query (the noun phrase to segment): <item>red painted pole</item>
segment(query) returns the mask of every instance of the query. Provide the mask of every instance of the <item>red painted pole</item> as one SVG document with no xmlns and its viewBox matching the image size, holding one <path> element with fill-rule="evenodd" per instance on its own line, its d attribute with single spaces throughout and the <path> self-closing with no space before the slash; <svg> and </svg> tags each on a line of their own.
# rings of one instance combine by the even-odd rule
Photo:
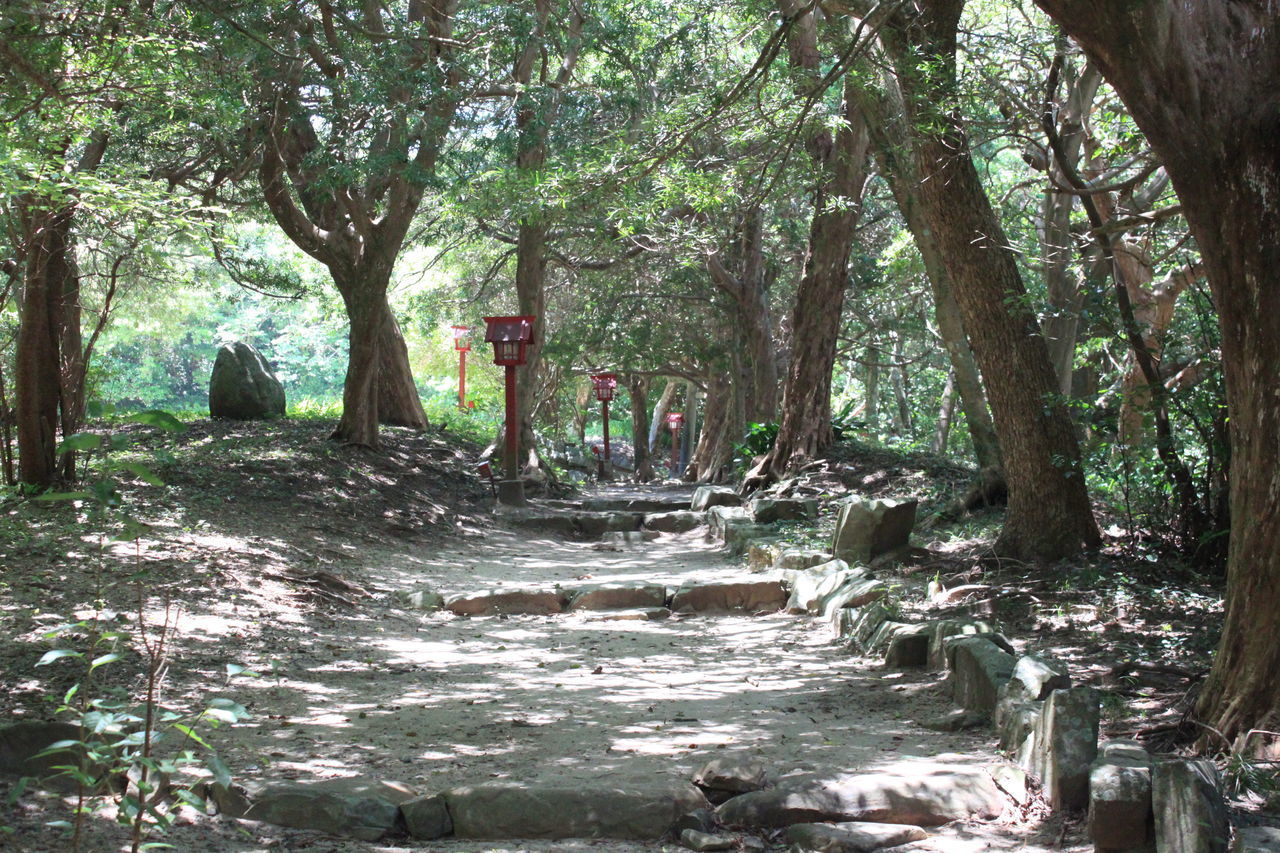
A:
<svg viewBox="0 0 1280 853">
<path fill-rule="evenodd" d="M 459 365 L 459 381 L 458 404 L 459 408 L 466 408 L 465 401 L 465 378 L 466 350 L 460 350 L 459 353 L 460 360 Z"/>
<path fill-rule="evenodd" d="M 516 366 L 507 364 L 506 369 L 505 401 L 506 415 L 506 451 L 505 478 L 509 481 L 515 481 L 519 480 L 518 467 L 518 449 L 519 429 L 516 399 Z"/>
<path fill-rule="evenodd" d="M 672 431 L 672 451 L 670 468 L 673 476 L 677 476 L 677 472 L 679 449 L 680 431 L 677 425 Z"/>
<path fill-rule="evenodd" d="M 608 400 L 602 401 L 603 417 L 604 460 L 607 465 L 610 460 L 609 412 L 608 414 L 609 404 Z"/>
</svg>

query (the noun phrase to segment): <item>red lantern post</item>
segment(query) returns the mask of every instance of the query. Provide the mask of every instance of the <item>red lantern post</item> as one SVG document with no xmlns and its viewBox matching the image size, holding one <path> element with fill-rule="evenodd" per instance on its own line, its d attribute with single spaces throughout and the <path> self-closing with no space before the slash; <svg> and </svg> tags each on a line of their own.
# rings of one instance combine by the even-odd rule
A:
<svg viewBox="0 0 1280 853">
<path fill-rule="evenodd" d="M 603 458 L 599 460 L 598 475 L 601 480 L 609 479 L 610 454 L 609 417 L 608 410 L 609 402 L 613 399 L 618 380 L 616 374 L 605 373 L 591 376 L 596 397 L 602 404 L 603 433 L 604 449 Z"/>
<path fill-rule="evenodd" d="M 470 328 L 465 326 L 452 325 L 455 348 L 459 355 L 459 376 L 458 405 L 460 409 L 467 409 L 465 397 L 466 377 L 466 353 L 471 350 L 469 338 Z"/>
<path fill-rule="evenodd" d="M 505 383 L 506 423 L 505 478 L 499 485 L 499 501 L 508 504 L 524 504 L 523 485 L 519 478 L 518 458 L 519 452 L 519 432 L 516 379 L 516 368 L 527 362 L 527 347 L 534 342 L 534 316 L 516 316 L 512 317 L 483 317 L 487 325 L 485 341 L 494 344 L 494 363 L 506 368 Z"/>
<path fill-rule="evenodd" d="M 673 476 L 678 476 L 680 434 L 684 420 L 684 414 L 680 412 L 669 412 L 666 416 L 666 422 L 672 434 L 672 451 L 670 468 Z"/>
</svg>

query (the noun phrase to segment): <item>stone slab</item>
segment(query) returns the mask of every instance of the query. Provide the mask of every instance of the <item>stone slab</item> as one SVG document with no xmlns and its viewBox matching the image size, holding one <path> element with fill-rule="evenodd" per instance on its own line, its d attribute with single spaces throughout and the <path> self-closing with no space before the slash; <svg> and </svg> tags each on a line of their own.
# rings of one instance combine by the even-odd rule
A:
<svg viewBox="0 0 1280 853">
<path fill-rule="evenodd" d="M 969 710 L 992 713 L 996 707 L 999 689 L 1011 677 L 1016 661 L 1014 657 L 983 636 L 976 636 L 949 643 L 948 652 L 952 659 L 952 683 L 954 700 L 962 707 Z"/>
<path fill-rule="evenodd" d="M 412 790 L 392 783 L 358 779 L 338 779 L 309 783 L 279 783 L 266 786 L 252 796 L 250 805 L 243 815 L 244 819 L 369 841 L 376 841 L 395 829 L 399 815 L 399 805 L 416 797 Z"/>
<path fill-rule="evenodd" d="M 1155 762 L 1153 770 L 1152 789 L 1155 837 L 1158 853 L 1223 853 L 1227 850 L 1230 833 L 1229 817 L 1221 792 L 1220 777 L 1214 764 L 1207 759 L 1187 760 L 1174 759 Z"/>
<path fill-rule="evenodd" d="M 804 780 L 781 780 L 777 787 L 734 797 L 718 807 L 718 817 L 729 826 L 778 828 L 794 824 L 834 821 L 858 821 L 936 826 L 955 820 L 975 817 L 988 820 L 999 815 L 1004 805 L 1003 797 L 985 770 L 924 765 L 900 772 L 841 774 Z"/>
<path fill-rule="evenodd" d="M 576 589 L 570 595 L 568 609 L 575 611 L 580 610 L 601 610 L 664 607 L 667 596 L 666 587 L 657 584 L 635 585 L 611 584 Z"/>
<path fill-rule="evenodd" d="M 1097 745 L 1100 720 L 1100 703 L 1097 691 L 1089 686 L 1062 690 L 1053 690 L 1045 701 L 1036 728 L 1036 766 L 1033 771 L 1040 779 L 1047 798 L 1055 810 L 1082 811 L 1088 808 L 1090 772 L 1097 755 Z"/>
<path fill-rule="evenodd" d="M 795 824 L 788 827 L 784 835 L 796 850 L 806 853 L 866 853 L 913 842 L 928 839 L 928 832 L 917 826 L 862 822 L 839 822 L 832 824 Z"/>
<path fill-rule="evenodd" d="M 478 594 L 457 594 L 446 599 L 445 608 L 454 614 L 476 616 L 529 614 L 546 615 L 564 612 L 568 597 L 562 590 L 530 589 L 501 589 L 486 590 Z"/>
<path fill-rule="evenodd" d="M 695 512 L 704 512 L 716 506 L 740 506 L 744 501 L 733 488 L 723 486 L 700 486 L 694 491 L 691 501 L 690 509 Z"/>
<path fill-rule="evenodd" d="M 851 563 L 867 563 L 879 556 L 906 546 L 915 521 L 917 500 L 872 500 L 856 499 L 840 508 L 832 543 L 832 554 Z"/>
<path fill-rule="evenodd" d="M 691 612 L 743 610 L 750 612 L 780 610 L 787 602 L 787 593 L 780 579 L 731 583 L 711 583 L 686 585 L 677 590 L 672 599 L 670 606 L 674 612 Z"/>
<path fill-rule="evenodd" d="M 704 523 L 701 514 L 686 510 L 645 514 L 643 523 L 645 528 L 664 533 L 682 533 L 692 531 Z"/>
<path fill-rule="evenodd" d="M 489 784 L 454 789 L 444 793 L 456 838 L 474 840 L 522 838 L 539 839 L 595 838 L 638 840 L 656 840 L 666 835 L 680 817 L 696 809 L 710 807 L 705 798 L 693 785 L 652 783 L 612 784 L 604 781 L 586 786 L 552 782 Z"/>
<path fill-rule="evenodd" d="M 1154 841 L 1151 776 L 1152 761 L 1145 749 L 1135 742 L 1104 744 L 1092 765 L 1089 778 L 1089 804 L 1087 822 L 1089 835 L 1099 853 L 1117 853 L 1146 846 Z"/>
</svg>

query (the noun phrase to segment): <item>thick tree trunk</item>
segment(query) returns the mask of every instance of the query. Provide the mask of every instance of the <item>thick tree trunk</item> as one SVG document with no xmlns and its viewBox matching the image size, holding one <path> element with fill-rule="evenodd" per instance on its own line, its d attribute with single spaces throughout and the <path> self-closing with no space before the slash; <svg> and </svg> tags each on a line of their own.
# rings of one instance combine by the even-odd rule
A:
<svg viewBox="0 0 1280 853">
<path fill-rule="evenodd" d="M 930 448 L 933 453 L 940 454 L 944 452 L 947 444 L 951 424 L 956 406 L 956 374 L 954 370 L 949 371 L 940 402 L 938 415 L 933 439 Z"/>
<path fill-rule="evenodd" d="M 687 467 L 689 477 L 699 482 L 718 482 L 724 479 L 732 457 L 734 440 L 741 436 L 741 424 L 735 429 L 735 387 L 729 376 L 723 373 L 718 373 L 708 378 L 705 409 L 703 414 L 701 431 Z"/>
<path fill-rule="evenodd" d="M 963 128 L 954 110 L 956 33 L 963 0 L 935 0 L 923 3 L 922 15 L 899 25 L 889 39 L 908 116 L 917 132 L 916 159 L 919 173 L 927 177 L 919 190 L 924 218 L 936 239 L 952 282 L 972 349 L 984 377 L 1001 446 L 1010 500 L 1005 525 L 995 547 L 998 553 L 1020 559 L 1057 560 L 1099 543 L 1100 535 L 1090 507 L 1073 428 L 1065 407 L 1057 398 L 1057 383 L 1037 321 L 1026 303 L 1026 294 L 1013 254 L 973 164 Z"/>
<path fill-rule="evenodd" d="M 383 342 L 387 340 L 387 328 L 393 321 L 386 299 L 386 290 L 390 275 L 390 266 L 380 271 L 349 271 L 331 267 L 331 273 L 343 298 L 350 325 L 348 364 L 343 393 L 343 412 L 331 439 L 351 445 L 378 448 L 379 405 L 381 396 L 380 381 Z"/>
<path fill-rule="evenodd" d="M 15 355 L 16 428 L 19 460 L 18 480 L 28 485 L 46 487 L 53 485 L 58 476 L 56 453 L 62 398 L 60 343 L 62 326 L 63 293 L 74 207 L 48 211 L 30 204 L 22 216 L 26 239 L 26 262 L 23 279 L 20 320 Z"/>
<path fill-rule="evenodd" d="M 1280 753 L 1274 733 L 1280 720 L 1280 548 L 1280 405 L 1275 392 L 1280 373 L 1280 216 L 1280 130 L 1275 122 L 1280 106 L 1280 26 L 1273 3 L 1260 0 L 1230 2 L 1153 0 L 1139 4 L 1117 4 L 1104 0 L 1036 0 L 1089 54 L 1121 97 L 1167 168 L 1198 246 L 1219 313 L 1231 435 L 1231 518 L 1226 619 L 1214 664 L 1196 709 L 1209 728 L 1201 741 L 1206 747 Z"/>
<path fill-rule="evenodd" d="M 867 128 L 845 85 L 844 124 L 833 137 L 825 130 L 809 140 L 809 153 L 820 170 L 804 273 L 800 282 L 791 319 L 792 351 L 784 387 L 780 427 L 773 450 L 748 474 L 743 488 L 752 490 L 781 477 L 788 469 L 818 454 L 832 443 L 830 398 L 832 374 L 848 276 L 847 265 L 861 210 L 862 191 L 867 175 L 869 141 Z"/>
<path fill-rule="evenodd" d="M 378 350 L 379 364 L 377 386 L 379 423 L 386 425 L 408 427 L 420 431 L 426 429 L 429 423 L 414 381 L 406 343 L 397 321 L 388 306 L 385 313 L 386 319 L 380 338 Z"/>
<path fill-rule="evenodd" d="M 647 401 L 650 379 L 640 375 L 628 375 L 625 380 L 629 392 L 632 424 L 632 437 L 635 479 L 643 483 L 653 477 L 653 468 L 650 458 L 648 438 Z"/>
</svg>

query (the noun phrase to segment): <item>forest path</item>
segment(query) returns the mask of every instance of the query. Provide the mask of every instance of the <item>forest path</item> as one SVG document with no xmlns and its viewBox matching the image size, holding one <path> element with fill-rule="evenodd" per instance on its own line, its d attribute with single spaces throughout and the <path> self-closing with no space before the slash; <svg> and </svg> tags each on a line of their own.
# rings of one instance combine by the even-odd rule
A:
<svg viewBox="0 0 1280 853">
<path fill-rule="evenodd" d="M 775 777 L 807 771 L 869 771 L 938 763 L 969 767 L 993 763 L 989 734 L 927 732 L 912 720 L 941 716 L 952 707 L 932 674 L 891 672 L 832 643 L 825 624 L 803 616 L 735 613 L 675 615 L 659 621 L 613 621 L 601 612 L 473 617 L 398 609 L 388 603 L 312 625 L 309 643 L 289 646 L 294 631 L 284 626 L 266 677 L 240 686 L 258 716 L 220 737 L 220 748 L 239 777 L 247 782 L 356 776 L 398 782 L 424 793 L 491 781 L 562 783 L 586 788 L 630 782 L 687 781 L 709 759 L 733 756 L 759 762 Z M 513 587 L 665 584 L 764 580 L 703 538 L 704 530 L 667 534 L 619 552 L 537 531 L 501 527 L 488 529 L 429 554 L 397 553 L 375 547 L 363 554 L 366 578 L 390 600 L 423 587 L 447 595 Z M 909 850 L 966 851 L 1037 848 L 1014 824 L 952 824 Z M 442 840 L 428 845 L 433 850 L 507 850 L 515 846 Z M 581 845 L 618 851 L 672 849 L 671 845 L 608 841 Z M 520 850 L 577 850 L 574 842 L 520 842 Z M 335 841 L 332 850 L 397 849 Z"/>
</svg>

